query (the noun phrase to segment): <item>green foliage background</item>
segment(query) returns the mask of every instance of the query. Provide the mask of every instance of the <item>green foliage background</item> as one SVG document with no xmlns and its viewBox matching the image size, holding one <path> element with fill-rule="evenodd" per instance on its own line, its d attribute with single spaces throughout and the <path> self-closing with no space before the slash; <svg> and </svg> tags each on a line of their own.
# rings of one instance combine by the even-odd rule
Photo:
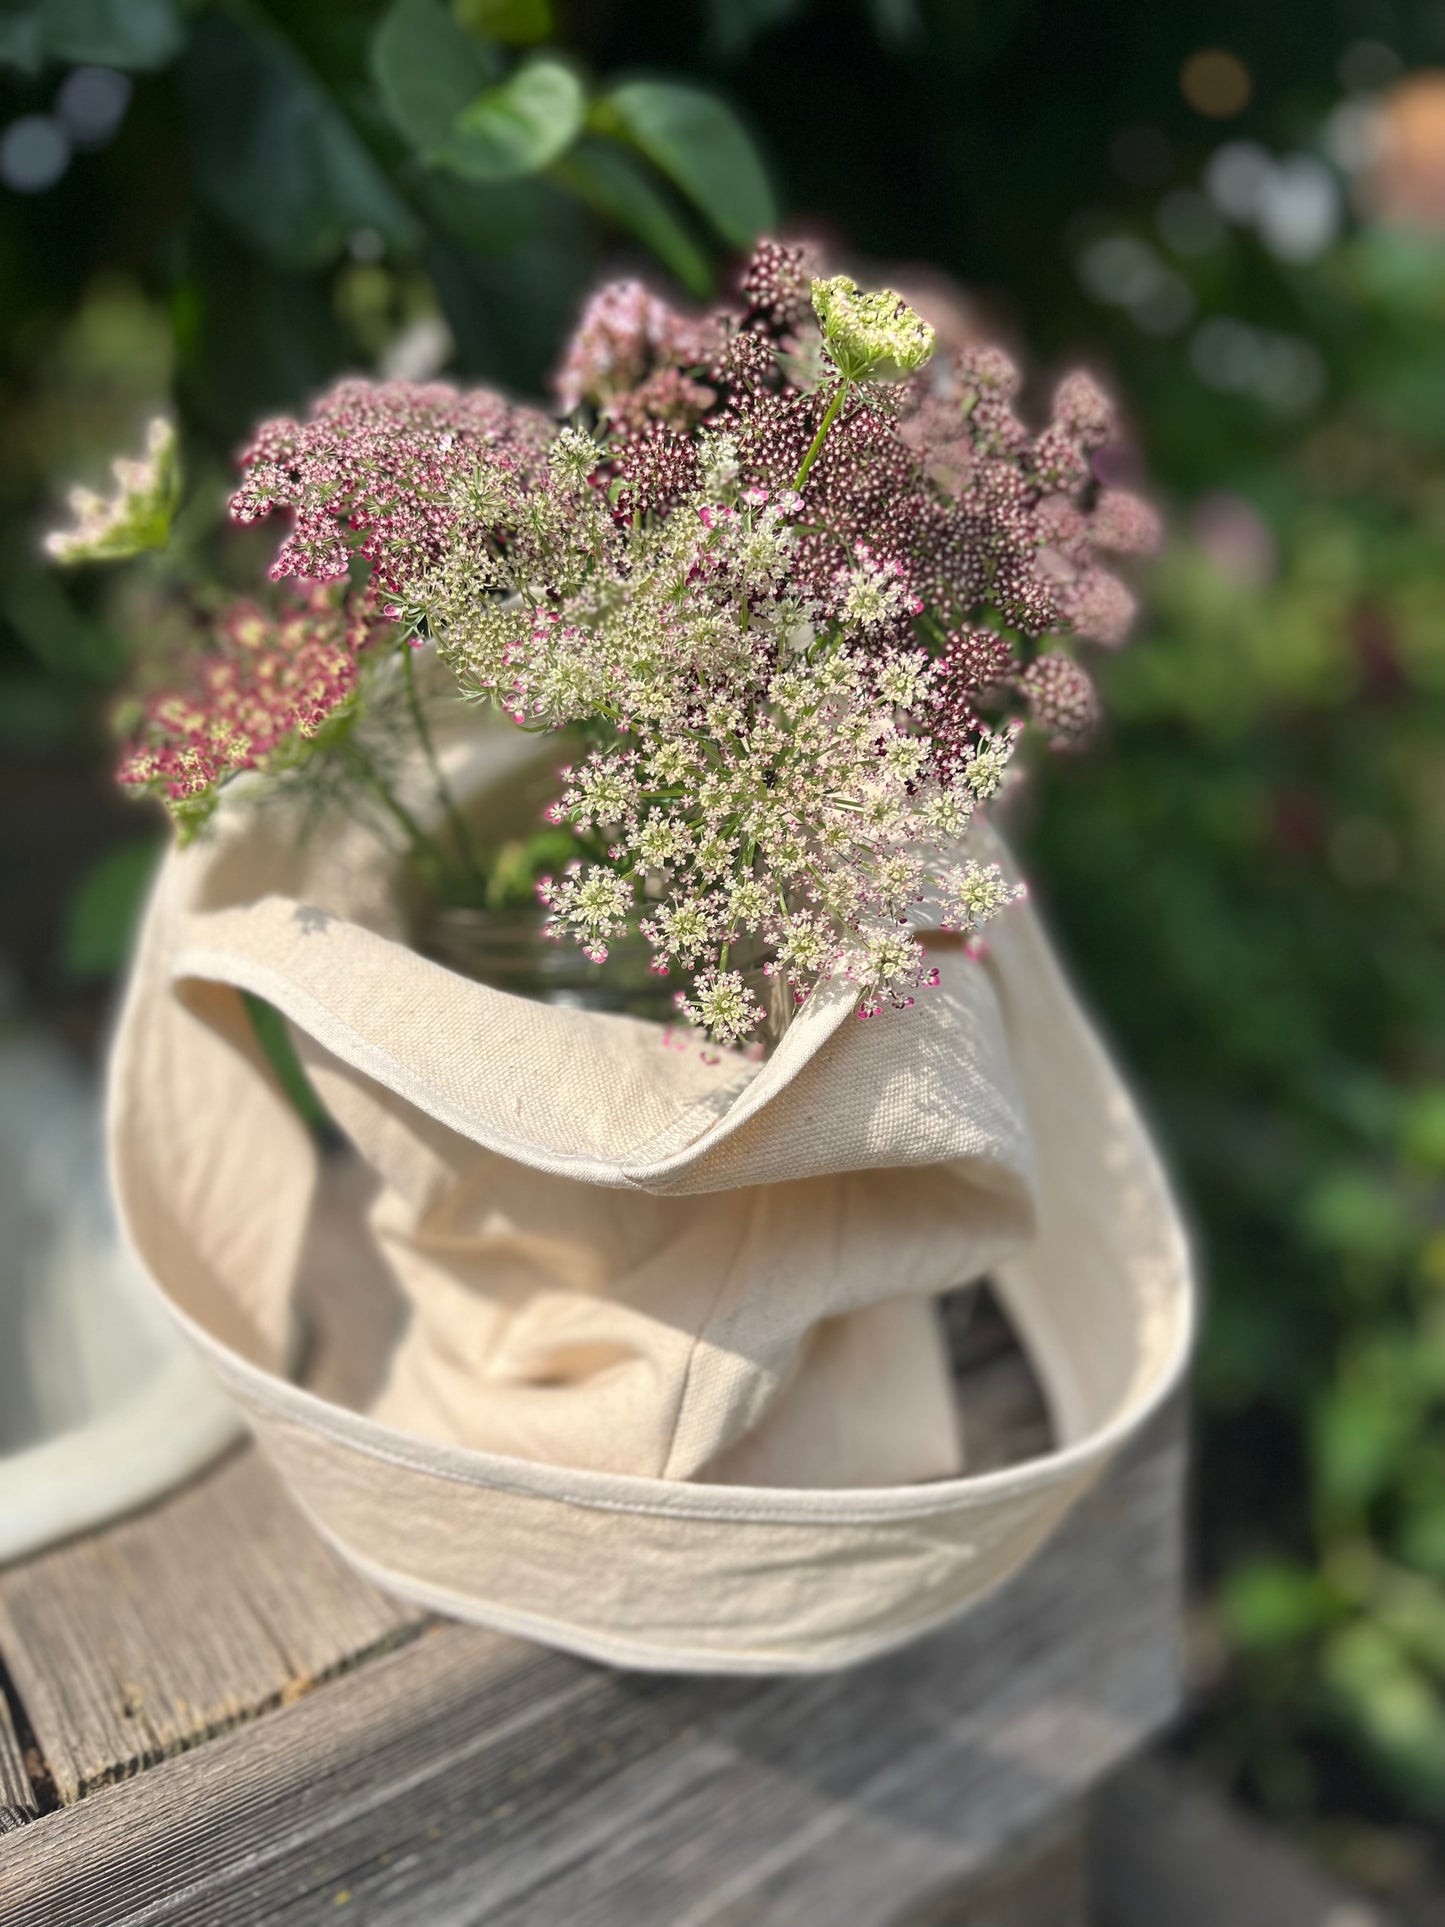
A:
<svg viewBox="0 0 1445 1927">
<path fill-rule="evenodd" d="M 1079 262 L 1098 236 L 1130 235 L 1158 254 L 1162 198 L 1194 187 L 1222 139 L 1312 151 L 1342 94 L 1340 62 L 1445 63 L 1445 11 L 1378 0 L 1245 6 L 1241 0 L 868 0 L 577 0 L 306 0 L 48 0 L 0 15 L 0 122 L 48 112 L 66 72 L 87 61 L 127 71 L 135 90 L 119 132 L 42 193 L 0 192 L 0 788 L 13 966 L 31 1003 L 77 1027 L 117 965 L 151 842 L 106 794 L 104 713 L 131 652 L 165 634 L 166 608 L 215 571 L 245 580 L 265 549 L 213 527 L 229 456 L 259 413 L 294 406 L 341 368 L 376 365 L 411 324 L 441 314 L 455 345 L 448 372 L 537 389 L 590 279 L 603 267 L 643 265 L 701 298 L 775 208 L 875 262 L 932 264 L 958 278 L 1045 374 L 1081 356 L 1121 392 L 1174 533 L 1145 590 L 1152 614 L 1104 675 L 1112 734 L 1091 758 L 1053 762 L 1032 781 L 1023 828 L 1041 896 L 1165 1138 L 1197 1222 L 1212 1292 L 1201 1365 L 1198 1488 L 1202 1747 L 1233 1781 L 1279 1812 L 1348 1815 L 1363 1871 L 1387 1821 L 1423 1826 L 1445 1815 L 1445 635 L 1440 556 L 1445 524 L 1445 239 L 1352 223 L 1310 259 L 1281 257 L 1241 224 L 1168 259 L 1193 315 L 1166 327 L 1094 292 Z M 173 549 L 121 585 L 38 570 L 35 544 L 68 479 L 95 480 L 157 402 L 178 410 L 192 486 Z M 1308 347 L 1314 394 L 1286 409 L 1264 380 L 1230 393 L 1205 385 L 1191 344 L 1211 316 Z M 1178 84 L 1188 54 L 1222 44 L 1241 56 L 1254 83 L 1250 106 L 1225 125 L 1193 113 Z M 1247 551 L 1232 560 L 1209 535 L 1221 491 Z"/>
</svg>

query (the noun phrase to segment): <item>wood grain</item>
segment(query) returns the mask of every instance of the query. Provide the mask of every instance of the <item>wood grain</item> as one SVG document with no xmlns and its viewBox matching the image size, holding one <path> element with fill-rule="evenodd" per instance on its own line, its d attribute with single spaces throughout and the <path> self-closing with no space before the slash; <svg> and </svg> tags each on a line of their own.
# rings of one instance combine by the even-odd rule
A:
<svg viewBox="0 0 1445 1927">
<path fill-rule="evenodd" d="M 255 1450 L 248 1447 L 212 1469 L 165 1505 L 0 1573 L 0 1649 L 61 1800 L 68 1802 L 298 1695 L 364 1655 L 404 1638 L 421 1617 L 363 1583 L 317 1538 Z"/>
<path fill-rule="evenodd" d="M 0 1572 L 0 1652 L 62 1802 L 69 1802 L 307 1692 L 313 1685 L 414 1633 L 425 1617 L 363 1582 L 319 1539 L 267 1465 L 249 1445 L 232 1453 L 176 1493 L 144 1511 Z M 366 1183 L 358 1165 L 339 1161 L 328 1172 L 328 1196 L 342 1207 L 318 1213 L 304 1275 L 347 1279 L 346 1293 L 322 1291 L 304 1311 L 310 1334 L 308 1380 L 333 1399 L 357 1395 L 360 1364 L 379 1350 L 367 1333 L 396 1316 L 394 1293 L 372 1250 L 355 1233 L 364 1212 Z"/>
<path fill-rule="evenodd" d="M 980 1873 L 1006 1844 L 1059 1817 L 1176 1706 L 1181 1446 L 1178 1412 L 1159 1421 L 1026 1573 L 951 1629 L 844 1676 L 772 1681 L 670 1679 L 622 1674 L 461 1626 L 440 1627 L 280 1711 L 23 1829 L 6 1842 L 4 1927 L 304 1927 L 344 1921 L 382 1927 L 891 1927 Z"/>
<path fill-rule="evenodd" d="M 5 1695 L 0 1691 L 0 1834 L 5 1834 L 23 1825 L 38 1814 L 38 1805 L 25 1762 L 22 1748 Z"/>
</svg>

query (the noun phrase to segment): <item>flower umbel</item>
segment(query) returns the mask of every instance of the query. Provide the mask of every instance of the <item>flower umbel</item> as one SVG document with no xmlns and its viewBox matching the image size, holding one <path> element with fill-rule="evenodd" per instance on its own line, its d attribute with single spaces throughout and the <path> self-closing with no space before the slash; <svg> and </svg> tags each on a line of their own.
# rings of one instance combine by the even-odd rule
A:
<svg viewBox="0 0 1445 1927">
<path fill-rule="evenodd" d="M 929 361 L 935 348 L 935 331 L 898 296 L 887 290 L 863 294 L 846 274 L 812 281 L 812 301 L 827 350 L 840 375 L 847 381 L 898 381 L 914 374 Z"/>
<path fill-rule="evenodd" d="M 46 534 L 44 547 L 53 560 L 66 565 L 123 559 L 165 545 L 180 501 L 181 477 L 177 435 L 173 422 L 158 416 L 148 426 L 143 457 L 116 459 L 111 466 L 117 486 L 108 499 L 85 487 L 72 488 L 67 499 L 75 525 Z"/>
<path fill-rule="evenodd" d="M 187 835 L 193 834 L 215 807 L 221 786 L 242 771 L 271 768 L 295 761 L 321 729 L 353 700 L 357 685 L 357 651 L 375 632 L 375 625 L 360 625 L 333 591 L 314 586 L 274 613 L 247 599 L 233 602 L 217 621 L 211 646 L 193 660 L 188 677 L 178 685 L 148 698 L 116 771 L 120 782 L 159 794 Z"/>
</svg>

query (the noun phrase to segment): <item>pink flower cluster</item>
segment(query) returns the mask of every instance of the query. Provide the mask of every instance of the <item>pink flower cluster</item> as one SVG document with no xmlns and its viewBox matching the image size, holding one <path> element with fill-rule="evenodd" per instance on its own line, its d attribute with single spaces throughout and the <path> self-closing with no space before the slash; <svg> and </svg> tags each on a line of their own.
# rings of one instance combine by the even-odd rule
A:
<svg viewBox="0 0 1445 1927">
<path fill-rule="evenodd" d="M 204 805 L 220 782 L 243 771 L 265 767 L 313 736 L 354 697 L 357 686 L 357 653 L 378 631 L 376 619 L 346 607 L 335 592 L 315 586 L 291 597 L 279 612 L 269 612 L 250 600 L 232 602 L 217 622 L 211 646 L 195 658 L 185 684 L 150 697 L 125 749 L 117 772 L 120 783 L 154 789 L 172 804 Z"/>
<path fill-rule="evenodd" d="M 283 507 L 295 518 L 271 569 L 273 580 L 291 576 L 323 581 L 347 575 L 354 550 L 374 565 L 376 588 L 398 597 L 409 580 L 445 552 L 463 508 L 462 490 L 482 454 L 526 478 L 542 463 L 555 426 L 538 411 L 518 407 L 487 389 L 460 391 L 443 384 L 382 383 L 349 378 L 322 396 L 305 424 L 286 417 L 266 423 L 240 459 L 246 477 L 229 504 L 233 519 L 246 524 Z"/>
</svg>

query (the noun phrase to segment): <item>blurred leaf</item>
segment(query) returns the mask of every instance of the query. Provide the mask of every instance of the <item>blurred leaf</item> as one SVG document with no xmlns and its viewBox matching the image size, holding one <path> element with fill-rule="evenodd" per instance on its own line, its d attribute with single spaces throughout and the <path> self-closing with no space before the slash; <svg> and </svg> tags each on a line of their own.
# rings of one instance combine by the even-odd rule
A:
<svg viewBox="0 0 1445 1927">
<path fill-rule="evenodd" d="M 1400 1500 L 1396 1541 L 1400 1555 L 1411 1567 L 1433 1575 L 1437 1581 L 1445 1578 L 1445 1484 L 1438 1451 L 1430 1451 L 1426 1462 L 1414 1477 L 1406 1479 L 1406 1488 Z"/>
<path fill-rule="evenodd" d="M 552 168 L 553 177 L 593 209 L 643 242 L 692 294 L 703 299 L 712 292 L 714 281 L 709 261 L 666 198 L 636 159 L 617 143 L 593 136 L 578 141 L 567 155 Z"/>
<path fill-rule="evenodd" d="M 162 855 L 163 842 L 154 834 L 121 845 L 95 862 L 82 876 L 68 903 L 61 937 L 60 964 L 68 981 L 79 984 L 109 981 L 118 976 L 127 962 L 144 901 Z"/>
<path fill-rule="evenodd" d="M 535 392 L 544 386 L 555 362 L 557 347 L 575 318 L 590 278 L 591 259 L 583 210 L 549 181 L 534 177 L 511 185 L 525 194 L 531 211 L 529 233 L 504 255 L 479 253 L 474 247 L 454 245 L 441 234 L 434 235 L 426 264 L 456 343 L 459 374 L 484 374 L 520 391 Z"/>
<path fill-rule="evenodd" d="M 32 752 L 59 744 L 75 732 L 77 721 L 74 694 L 65 682 L 33 674 L 0 672 L 0 743 L 21 747 Z"/>
<path fill-rule="evenodd" d="M 558 158 L 575 138 L 584 121 L 585 99 L 581 83 L 571 69 L 555 59 L 540 57 L 520 67 L 508 79 L 475 99 L 456 119 L 452 135 L 436 151 L 436 158 L 466 178 L 483 182 L 502 181 L 537 172 Z"/>
<path fill-rule="evenodd" d="M 469 249 L 485 254 L 501 254 L 522 246 L 540 231 L 548 231 L 549 203 L 561 200 L 548 180 L 530 177 L 495 183 L 468 182 L 448 171 L 430 171 L 417 183 L 417 201 L 429 220 Z"/>
<path fill-rule="evenodd" d="M 258 1039 L 281 1087 L 304 1123 L 318 1136 L 332 1129 L 330 1116 L 317 1094 L 295 1049 L 285 1017 L 271 1004 L 249 992 L 243 992 L 243 997 Z"/>
<path fill-rule="evenodd" d="M 42 24 L 38 12 L 0 14 L 0 65 L 14 66 L 28 75 L 36 74 L 44 64 L 45 52 Z"/>
<path fill-rule="evenodd" d="M 778 219 L 769 181 L 752 141 L 730 108 L 710 92 L 683 83 L 641 80 L 612 88 L 594 111 L 594 126 L 601 133 L 620 134 L 631 141 L 705 213 L 721 235 L 738 248 L 747 248 Z"/>
<path fill-rule="evenodd" d="M 1303 1204 L 1303 1221 L 1312 1238 L 1327 1248 L 1381 1264 L 1392 1263 L 1408 1253 L 1414 1242 L 1417 1228 L 1407 1203 L 1388 1181 L 1369 1172 L 1346 1168 L 1329 1174 L 1310 1191 Z"/>
<path fill-rule="evenodd" d="M 1384 1629 L 1370 1622 L 1358 1622 L 1330 1636 L 1322 1652 L 1321 1671 L 1338 1718 L 1401 1794 L 1426 1813 L 1445 1815 L 1445 1702 Z"/>
<path fill-rule="evenodd" d="M 1218 1606 L 1227 1628 L 1239 1645 L 1269 1650 L 1294 1645 L 1318 1632 L 1331 1618 L 1338 1605 L 1334 1595 L 1318 1573 L 1306 1567 L 1281 1560 L 1258 1559 L 1237 1567 L 1223 1583 Z"/>
<path fill-rule="evenodd" d="M 513 839 L 501 845 L 491 854 L 487 867 L 485 907 L 492 911 L 508 908 L 529 908 L 537 901 L 537 881 L 544 873 L 566 864 L 575 853 L 575 838 L 570 831 L 546 829 L 526 839 Z"/>
<path fill-rule="evenodd" d="M 326 92 L 279 39 L 257 37 L 226 16 L 211 13 L 198 24 L 183 69 L 198 192 L 250 243 L 287 265 L 314 267 L 337 257 L 357 230 L 371 230 L 396 249 L 409 249 L 419 237 L 412 216 Z"/>
<path fill-rule="evenodd" d="M 1318 1402 L 1312 1427 L 1320 1505 L 1326 1516 L 1353 1519 L 1390 1481 L 1401 1445 L 1410 1435 L 1416 1423 L 1413 1401 L 1400 1399 L 1396 1388 L 1383 1384 L 1347 1384 L 1331 1388 Z"/>
<path fill-rule="evenodd" d="M 325 280 L 252 252 L 228 225 L 200 211 L 190 224 L 186 254 L 187 278 L 177 284 L 179 382 L 186 408 L 224 448 L 249 431 L 257 416 L 294 405 L 299 397 L 319 387 L 346 359 L 348 347 Z"/>
<path fill-rule="evenodd" d="M 472 34 L 510 46 L 529 45 L 548 38 L 553 29 L 551 0 L 454 0 L 453 12 L 459 24 Z"/>
<path fill-rule="evenodd" d="M 924 37 L 926 31 L 917 0 L 868 0 L 867 10 L 879 42 L 896 52 L 916 47 Z"/>
<path fill-rule="evenodd" d="M 54 59 L 133 70 L 151 70 L 165 65 L 180 51 L 184 36 L 180 12 L 173 0 L 44 0 L 37 15 L 46 53 Z"/>
<path fill-rule="evenodd" d="M 430 157 L 444 144 L 457 117 L 479 91 L 499 79 L 501 68 L 493 52 L 459 27 L 441 0 L 394 0 L 377 26 L 370 45 L 370 64 L 383 104 L 392 122 L 418 153 Z"/>
<path fill-rule="evenodd" d="M 812 0 L 706 0 L 707 38 L 711 52 L 724 61 L 737 61 L 745 57 L 759 38 L 794 19 L 810 4 Z"/>
<path fill-rule="evenodd" d="M 1438 1086 L 1414 1094 L 1407 1100 L 1401 1133 L 1403 1154 L 1409 1161 L 1427 1171 L 1435 1173 L 1445 1172 L 1445 1087 Z"/>
<path fill-rule="evenodd" d="M 1434 1233 L 1425 1243 L 1420 1254 L 1419 1262 L 1421 1275 L 1432 1285 L 1445 1291 L 1445 1229 Z"/>
<path fill-rule="evenodd" d="M 54 571 L 35 567 L 17 553 L 18 543 L 0 545 L 0 610 L 34 660 L 57 677 L 73 682 L 107 683 L 114 678 L 126 659 L 126 641 L 104 622 L 89 615 L 67 591 Z"/>
<path fill-rule="evenodd" d="M 1445 1679 L 1445 1598 L 1435 1584 L 1418 1576 L 1395 1572 L 1390 1577 L 1377 1616 L 1404 1651 L 1439 1679 Z"/>
</svg>

